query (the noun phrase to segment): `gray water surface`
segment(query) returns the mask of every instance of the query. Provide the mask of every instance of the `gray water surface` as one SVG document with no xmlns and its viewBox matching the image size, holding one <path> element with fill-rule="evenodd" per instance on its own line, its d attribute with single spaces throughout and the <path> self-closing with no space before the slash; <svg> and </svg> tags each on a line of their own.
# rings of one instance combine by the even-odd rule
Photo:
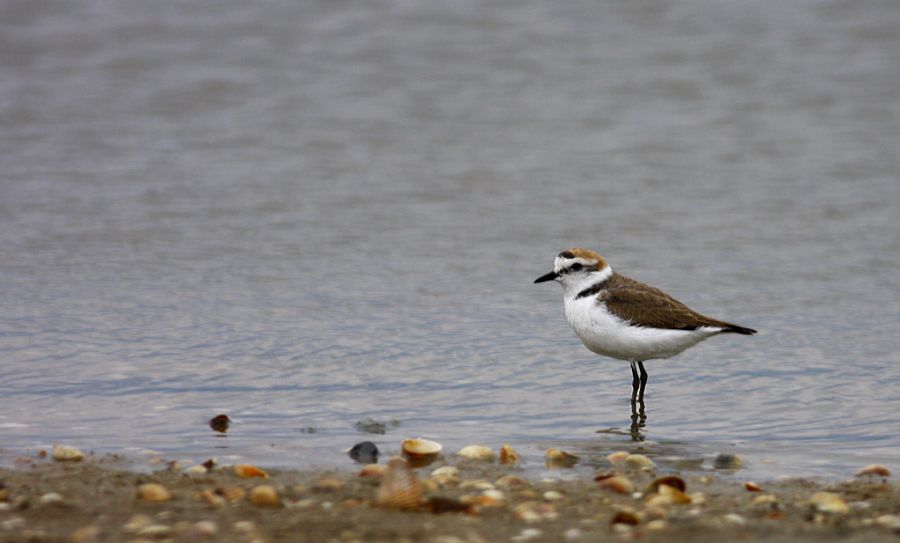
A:
<svg viewBox="0 0 900 543">
<path fill-rule="evenodd" d="M 89 450 L 203 459 L 212 454 L 280 466 L 346 466 L 343 450 L 366 438 L 393 452 L 404 437 L 427 435 L 452 451 L 465 445 L 512 443 L 539 466 L 543 448 L 557 445 L 593 459 L 630 445 L 630 372 L 626 363 L 601 358 L 585 350 L 565 323 L 558 286 L 532 284 L 560 250 L 576 245 L 598 250 L 618 271 L 661 287 L 699 311 L 760 330 L 756 337 L 717 337 L 671 360 L 650 362 L 645 443 L 655 453 L 708 460 L 717 450 L 745 455 L 753 476 L 844 475 L 869 462 L 900 466 L 900 6 L 891 1 L 707 2 L 538 0 L 181 2 L 22 0 L 0 4 L 0 434 L 6 455 L 29 454 L 58 442 Z M 384 435 L 361 434 L 353 425 L 366 417 L 399 423 Z M 236 421 L 226 437 L 215 436 L 206 421 L 223 411 Z"/>
</svg>

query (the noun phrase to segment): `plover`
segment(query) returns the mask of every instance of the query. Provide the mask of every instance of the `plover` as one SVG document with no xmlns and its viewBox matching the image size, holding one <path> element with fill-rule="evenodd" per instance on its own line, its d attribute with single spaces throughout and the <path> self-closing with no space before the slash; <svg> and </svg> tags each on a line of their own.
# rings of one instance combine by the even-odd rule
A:
<svg viewBox="0 0 900 543">
<path fill-rule="evenodd" d="M 556 257 L 553 270 L 533 281 L 539 283 L 554 280 L 562 284 L 566 319 L 586 347 L 594 353 L 630 362 L 633 376 L 632 404 L 638 395 L 642 403 L 648 376 L 643 364 L 646 360 L 672 357 L 710 337 L 724 333 L 755 334 L 755 330 L 701 315 L 667 294 L 658 289 L 614 272 L 602 256 L 590 250 L 575 248 L 561 252 Z"/>
</svg>

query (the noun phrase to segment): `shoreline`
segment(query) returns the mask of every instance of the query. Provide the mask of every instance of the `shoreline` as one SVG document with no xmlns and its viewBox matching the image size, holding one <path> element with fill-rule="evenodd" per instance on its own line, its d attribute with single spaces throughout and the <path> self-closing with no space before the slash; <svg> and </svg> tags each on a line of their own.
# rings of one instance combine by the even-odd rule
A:
<svg viewBox="0 0 900 543">
<path fill-rule="evenodd" d="M 185 467 L 176 462 L 152 464 L 150 473 L 131 469 L 132 460 L 118 455 L 86 456 L 79 460 L 57 461 L 52 457 L 21 457 L 14 468 L 0 468 L 0 541 L 193 541 L 258 542 L 297 541 L 481 543 L 491 541 L 560 541 L 689 539 L 695 541 L 765 540 L 770 541 L 895 541 L 900 529 L 900 487 L 887 470 L 830 483 L 800 478 L 754 484 L 728 475 L 673 470 L 624 452 L 588 474 L 561 467 L 547 471 L 560 476 L 535 478 L 518 466 L 453 457 L 441 458 L 426 466 L 413 468 L 394 460 L 384 475 L 385 463 L 350 469 L 268 469 L 264 466 L 196 465 Z M 409 485 L 396 490 L 395 480 L 407 481 L 410 476 L 416 480 L 413 498 L 408 497 Z"/>
</svg>

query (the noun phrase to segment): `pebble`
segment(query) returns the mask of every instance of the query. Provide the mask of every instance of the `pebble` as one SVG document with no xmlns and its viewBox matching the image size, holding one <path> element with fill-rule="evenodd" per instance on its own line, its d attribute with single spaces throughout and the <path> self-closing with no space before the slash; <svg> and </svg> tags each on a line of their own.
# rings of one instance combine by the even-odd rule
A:
<svg viewBox="0 0 900 543">
<path fill-rule="evenodd" d="M 198 498 L 203 501 L 208 505 L 215 508 L 223 507 L 226 503 L 226 499 L 222 496 L 217 494 L 209 489 L 207 489 L 202 491 L 198 494 Z"/>
<path fill-rule="evenodd" d="M 281 505 L 281 502 L 276 489 L 270 485 L 260 485 L 251 489 L 249 493 L 249 501 L 252 505 L 274 507 Z"/>
<path fill-rule="evenodd" d="M 382 435 L 386 433 L 387 425 L 370 417 L 366 418 L 355 423 L 355 428 L 359 431 L 374 434 L 380 434 Z"/>
<path fill-rule="evenodd" d="M 743 465 L 743 460 L 739 455 L 728 453 L 720 453 L 714 458 L 713 465 L 715 469 L 732 470 L 740 469 Z"/>
<path fill-rule="evenodd" d="M 485 480 L 481 479 L 475 479 L 471 480 L 467 480 L 462 482 L 458 487 L 462 490 L 477 490 L 481 491 L 490 490 L 495 488 L 493 484 Z"/>
<path fill-rule="evenodd" d="M 231 420 L 227 414 L 220 414 L 210 419 L 209 424 L 210 428 L 217 432 L 222 433 L 226 433 L 230 426 Z"/>
<path fill-rule="evenodd" d="M 529 486 L 529 482 L 524 478 L 514 475 L 504 475 L 496 480 L 494 484 L 498 487 L 506 489 L 515 488 L 520 488 Z"/>
<path fill-rule="evenodd" d="M 349 451 L 349 455 L 355 462 L 366 464 L 373 464 L 378 462 L 379 451 L 376 445 L 370 441 L 364 441 L 354 445 Z"/>
<path fill-rule="evenodd" d="M 726 523 L 738 526 L 743 526 L 747 523 L 744 517 L 736 513 L 729 513 L 722 517 Z"/>
<path fill-rule="evenodd" d="M 136 535 L 154 539 L 162 539 L 171 537 L 173 535 L 174 531 L 171 526 L 159 524 L 152 524 L 139 529 Z"/>
<path fill-rule="evenodd" d="M 474 460 L 485 461 L 489 462 L 494 460 L 496 456 L 494 452 L 491 448 L 481 445 L 469 445 L 460 450 L 457 455 L 467 459 Z"/>
<path fill-rule="evenodd" d="M 543 499 L 547 501 L 558 501 L 564 499 L 565 496 L 560 492 L 555 490 L 550 490 L 543 493 Z"/>
<path fill-rule="evenodd" d="M 319 492 L 337 492 L 343 487 L 343 483 L 337 477 L 331 476 L 326 476 L 319 479 L 312 484 L 312 490 Z"/>
<path fill-rule="evenodd" d="M 26 523 L 24 519 L 20 517 L 13 517 L 0 522 L 0 528 L 4 531 L 13 531 L 18 530 L 24 527 Z"/>
<path fill-rule="evenodd" d="M 256 532 L 257 528 L 256 524 L 252 521 L 239 521 L 232 524 L 232 529 L 236 532 L 243 534 L 252 534 Z"/>
<path fill-rule="evenodd" d="M 647 522 L 644 528 L 648 531 L 661 531 L 665 530 L 668 526 L 667 522 L 661 519 L 658 519 Z"/>
<path fill-rule="evenodd" d="M 74 447 L 65 445 L 54 445 L 52 451 L 52 458 L 56 461 L 80 461 L 84 459 L 84 454 L 78 449 Z"/>
<path fill-rule="evenodd" d="M 152 524 L 153 522 L 152 518 L 146 515 L 140 514 L 131 516 L 127 523 L 122 526 L 122 530 L 128 533 L 135 533 L 147 526 Z"/>
<path fill-rule="evenodd" d="M 160 502 L 169 500 L 173 497 L 166 487 L 160 484 L 154 483 L 146 483 L 139 486 L 137 490 L 137 497 L 142 500 L 152 502 Z"/>
<path fill-rule="evenodd" d="M 64 505 L 64 501 L 63 497 L 59 494 L 54 492 L 50 492 L 42 495 L 38 500 L 39 505 L 47 506 Z"/>
<path fill-rule="evenodd" d="M 102 530 L 98 525 L 88 525 L 75 530 L 70 534 L 69 539 L 74 543 L 91 543 L 98 540 Z"/>
<path fill-rule="evenodd" d="M 564 532 L 563 536 L 566 541 L 574 541 L 580 539 L 584 533 L 578 528 L 570 528 Z"/>
<path fill-rule="evenodd" d="M 511 540 L 516 542 L 527 541 L 540 537 L 543 533 L 541 530 L 534 528 L 529 528 L 527 529 L 523 529 L 517 536 L 513 536 Z"/>
<path fill-rule="evenodd" d="M 875 521 L 878 525 L 895 533 L 900 533 L 900 515 L 890 514 L 886 514 L 880 516 L 875 519 Z"/>
<path fill-rule="evenodd" d="M 209 471 L 205 466 L 197 464 L 199 465 L 194 465 L 184 470 L 185 474 L 192 477 L 208 475 Z"/>
<path fill-rule="evenodd" d="M 752 500 L 752 504 L 758 506 L 762 506 L 769 505 L 777 503 L 777 497 L 771 494 L 762 494 L 757 496 Z"/>
</svg>

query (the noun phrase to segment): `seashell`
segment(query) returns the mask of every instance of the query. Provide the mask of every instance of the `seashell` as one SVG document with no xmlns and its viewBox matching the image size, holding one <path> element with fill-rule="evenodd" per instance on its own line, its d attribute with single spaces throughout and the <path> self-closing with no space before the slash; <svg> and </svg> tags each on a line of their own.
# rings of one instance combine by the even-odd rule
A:
<svg viewBox="0 0 900 543">
<path fill-rule="evenodd" d="M 626 465 L 630 468 L 636 469 L 647 470 L 654 468 L 655 464 L 651 459 L 644 455 L 640 454 L 630 454 L 625 460 Z"/>
<path fill-rule="evenodd" d="M 500 448 L 499 457 L 499 464 L 516 464 L 520 462 L 520 456 L 510 445 L 506 444 L 502 444 Z"/>
<path fill-rule="evenodd" d="M 85 455 L 78 449 L 74 447 L 65 445 L 54 445 L 52 451 L 52 459 L 56 461 L 82 461 Z"/>
<path fill-rule="evenodd" d="M 422 499 L 421 487 L 415 474 L 406 461 L 401 458 L 394 458 L 388 463 L 388 467 L 376 492 L 376 504 L 383 507 L 402 509 L 412 509 L 418 507 Z"/>
<path fill-rule="evenodd" d="M 743 465 L 743 460 L 739 455 L 728 453 L 720 453 L 714 458 L 713 465 L 715 469 L 735 470 L 740 469 Z"/>
<path fill-rule="evenodd" d="M 495 490 L 490 490 L 479 496 L 477 496 L 471 499 L 470 504 L 482 507 L 501 507 L 506 504 L 502 493 Z"/>
<path fill-rule="evenodd" d="M 211 507 L 218 508 L 224 506 L 226 503 L 226 499 L 209 489 L 206 489 L 198 493 L 198 499 L 204 502 Z"/>
<path fill-rule="evenodd" d="M 382 464 L 369 464 L 364 466 L 358 473 L 358 477 L 375 479 L 380 478 L 383 476 L 387 469 L 387 466 Z"/>
<path fill-rule="evenodd" d="M 871 464 L 862 468 L 856 475 L 861 476 L 871 475 L 883 477 L 891 477 L 891 471 L 885 466 L 878 464 Z"/>
<path fill-rule="evenodd" d="M 137 490 L 137 497 L 142 500 L 152 502 L 161 502 L 170 500 L 173 497 L 165 486 L 155 483 L 146 483 L 140 485 Z"/>
<path fill-rule="evenodd" d="M 247 464 L 236 464 L 233 468 L 234 473 L 239 477 L 244 478 L 248 478 L 259 477 L 265 479 L 269 478 L 268 474 L 263 470 L 255 466 Z"/>
<path fill-rule="evenodd" d="M 663 495 L 659 494 L 653 494 L 649 496 L 645 504 L 647 507 L 654 508 L 663 508 L 673 504 L 673 500 L 668 496 Z"/>
<path fill-rule="evenodd" d="M 610 490 L 622 494 L 631 494 L 634 490 L 633 484 L 627 477 L 615 475 L 613 476 L 605 477 L 599 480 L 598 481 L 598 486 L 603 489 Z"/>
<path fill-rule="evenodd" d="M 242 500 L 246 494 L 246 492 L 243 488 L 236 486 L 230 486 L 222 488 L 218 488 L 214 491 L 217 495 L 221 496 L 228 501 L 233 503 Z"/>
<path fill-rule="evenodd" d="M 546 464 L 547 468 L 563 467 L 567 468 L 575 466 L 580 459 L 577 455 L 555 448 L 548 448 L 545 454 Z"/>
<path fill-rule="evenodd" d="M 622 524 L 632 526 L 636 526 L 640 524 L 641 520 L 640 516 L 636 512 L 625 510 L 620 510 L 614 514 L 610 521 L 610 525 Z"/>
<path fill-rule="evenodd" d="M 493 461 L 496 455 L 493 450 L 488 447 L 480 445 L 469 445 L 460 450 L 457 455 L 467 459 L 483 461 Z"/>
<path fill-rule="evenodd" d="M 673 504 L 688 504 L 692 502 L 692 498 L 682 491 L 674 487 L 669 486 L 665 484 L 661 484 L 658 488 L 659 495 L 669 498 Z"/>
<path fill-rule="evenodd" d="M 830 492 L 823 491 L 814 493 L 810 499 L 810 503 L 814 506 L 816 510 L 823 513 L 838 514 L 844 514 L 849 512 L 849 508 L 845 501 L 838 495 Z"/>
<path fill-rule="evenodd" d="M 522 502 L 513 509 L 514 515 L 520 520 L 527 523 L 532 523 L 541 521 L 543 518 L 542 514 L 536 510 L 536 504 L 533 502 Z"/>
<path fill-rule="evenodd" d="M 757 483 L 750 481 L 744 483 L 744 488 L 748 491 L 753 492 L 757 492 L 762 491 L 762 489 Z"/>
<path fill-rule="evenodd" d="M 318 492 L 337 492 L 343 487 L 343 483 L 337 478 L 333 476 L 324 476 L 315 481 L 312 485 L 312 489 Z"/>
<path fill-rule="evenodd" d="M 668 525 L 666 521 L 662 519 L 657 519 L 650 521 L 644 526 L 647 531 L 662 531 L 667 529 Z"/>
<path fill-rule="evenodd" d="M 659 492 L 660 485 L 665 485 L 679 490 L 682 492 L 686 492 L 686 484 L 682 478 L 677 476 L 666 476 L 658 478 L 651 482 L 647 489 L 647 493 Z"/>
<path fill-rule="evenodd" d="M 249 502 L 254 505 L 261 506 L 267 506 L 272 507 L 282 505 L 276 489 L 270 485 L 260 485 L 251 489 L 249 493 Z"/>
<path fill-rule="evenodd" d="M 442 445 L 434 441 L 422 438 L 405 439 L 402 443 L 401 447 L 404 454 L 413 459 L 436 456 L 442 451 Z"/>
<path fill-rule="evenodd" d="M 611 463 L 616 464 L 623 462 L 630 456 L 630 453 L 623 451 L 618 451 L 612 453 L 607 456 L 607 458 Z"/>
<path fill-rule="evenodd" d="M 431 472 L 431 476 L 436 478 L 443 477 L 459 477 L 459 469 L 454 466 L 443 466 L 436 469 Z"/>
<path fill-rule="evenodd" d="M 722 519 L 726 522 L 733 525 L 738 526 L 744 526 L 746 523 L 746 519 L 742 516 L 736 513 L 728 513 L 730 514 L 723 515 Z"/>
</svg>

